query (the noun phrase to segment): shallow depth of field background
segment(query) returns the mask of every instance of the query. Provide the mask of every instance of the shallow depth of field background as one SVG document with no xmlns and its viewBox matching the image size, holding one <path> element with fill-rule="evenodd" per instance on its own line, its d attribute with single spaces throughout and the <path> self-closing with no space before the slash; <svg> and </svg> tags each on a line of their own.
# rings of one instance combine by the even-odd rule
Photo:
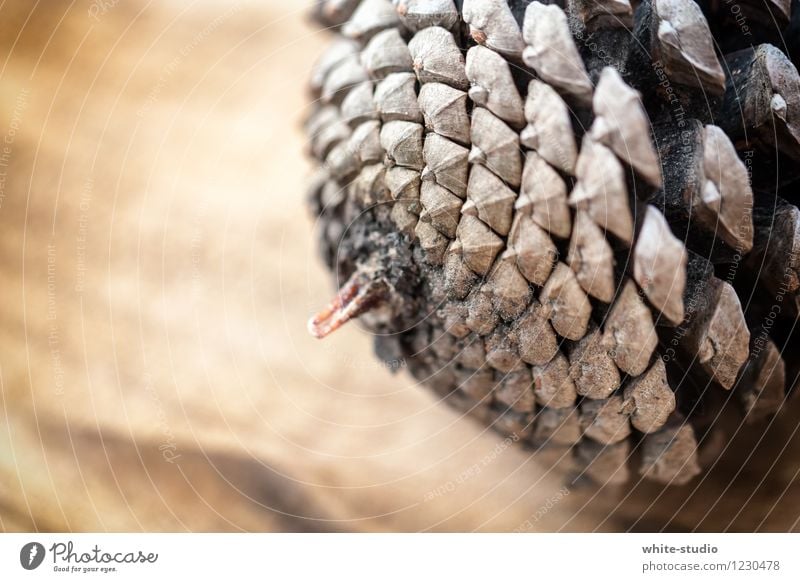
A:
<svg viewBox="0 0 800 582">
<path fill-rule="evenodd" d="M 334 291 L 313 248 L 313 224 L 304 207 L 304 183 L 309 172 L 300 125 L 306 110 L 305 77 L 329 36 L 308 24 L 302 3 L 120 0 L 46 3 L 17 0 L 0 3 L 0 398 L 0 531 L 124 530 L 393 531 L 621 530 L 798 529 L 797 442 L 789 442 L 785 455 L 762 446 L 744 466 L 724 460 L 707 479 L 665 493 L 637 482 L 622 490 L 565 487 L 567 472 L 553 466 L 559 455 L 533 457 L 444 406 L 401 371 L 394 375 L 373 360 L 370 338 L 354 324 L 321 343 L 307 335 L 305 321 Z"/>
</svg>

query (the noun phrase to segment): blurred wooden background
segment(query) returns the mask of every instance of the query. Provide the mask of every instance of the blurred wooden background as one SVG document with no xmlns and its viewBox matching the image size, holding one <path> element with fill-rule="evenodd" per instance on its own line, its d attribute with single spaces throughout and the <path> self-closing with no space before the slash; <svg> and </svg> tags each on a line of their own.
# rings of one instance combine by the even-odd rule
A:
<svg viewBox="0 0 800 582">
<path fill-rule="evenodd" d="M 315 255 L 302 187 L 308 172 L 299 125 L 306 109 L 306 74 L 328 37 L 307 24 L 303 3 L 182 1 L 158 3 L 128 0 L 40 4 L 17 0 L 0 4 L 2 63 L 0 70 L 0 394 L 0 531 L 43 530 L 384 531 L 453 530 L 798 529 L 797 440 L 791 427 L 775 428 L 785 451 L 759 451 L 740 473 L 740 463 L 723 464 L 702 484 L 664 493 L 641 485 L 628 490 L 562 489 L 566 474 L 548 458 L 532 457 L 446 408 L 402 373 L 394 375 L 373 360 L 369 337 L 354 325 L 321 343 L 306 335 L 305 320 L 330 295 L 331 285 Z M 761 480 L 775 455 L 781 455 L 766 480 Z"/>
</svg>

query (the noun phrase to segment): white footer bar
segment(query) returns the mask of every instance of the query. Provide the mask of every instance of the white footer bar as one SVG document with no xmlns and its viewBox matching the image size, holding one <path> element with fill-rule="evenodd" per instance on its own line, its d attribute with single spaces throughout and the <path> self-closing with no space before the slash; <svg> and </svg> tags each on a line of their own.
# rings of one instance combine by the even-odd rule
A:
<svg viewBox="0 0 800 582">
<path fill-rule="evenodd" d="M 563 582 L 580 579 L 647 580 L 800 580 L 800 536 L 793 534 L 374 534 L 0 534 L 0 581 L 88 579 L 99 580 L 193 580 L 185 576 L 198 576 L 201 581 L 224 576 L 232 582 L 241 580 L 398 581 L 530 581 L 541 580 Z"/>
</svg>

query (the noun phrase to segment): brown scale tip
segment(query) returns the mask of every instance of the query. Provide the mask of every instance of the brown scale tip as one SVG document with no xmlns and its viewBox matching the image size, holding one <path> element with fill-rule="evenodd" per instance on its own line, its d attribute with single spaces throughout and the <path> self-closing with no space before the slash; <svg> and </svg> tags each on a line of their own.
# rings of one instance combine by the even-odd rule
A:
<svg viewBox="0 0 800 582">
<path fill-rule="evenodd" d="M 480 29 L 474 27 L 470 27 L 470 35 L 477 44 L 482 45 L 486 43 L 488 37 L 484 31 Z"/>
<path fill-rule="evenodd" d="M 388 287 L 386 281 L 372 270 L 358 269 L 341 288 L 329 304 L 309 320 L 308 325 L 309 333 L 317 338 L 322 339 L 338 329 L 347 322 L 383 304 L 386 300 Z"/>
</svg>

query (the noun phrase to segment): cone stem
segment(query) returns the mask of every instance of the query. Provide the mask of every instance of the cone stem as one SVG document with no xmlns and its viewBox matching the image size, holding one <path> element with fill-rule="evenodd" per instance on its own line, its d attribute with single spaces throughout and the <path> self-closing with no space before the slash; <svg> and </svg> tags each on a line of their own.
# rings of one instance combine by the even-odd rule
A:
<svg viewBox="0 0 800 582">
<path fill-rule="evenodd" d="M 338 329 L 347 322 L 369 311 L 379 305 L 384 300 L 386 287 L 383 279 L 373 277 L 361 270 L 357 270 L 341 288 L 328 305 L 309 320 L 308 329 L 313 336 L 322 339 Z"/>
</svg>

